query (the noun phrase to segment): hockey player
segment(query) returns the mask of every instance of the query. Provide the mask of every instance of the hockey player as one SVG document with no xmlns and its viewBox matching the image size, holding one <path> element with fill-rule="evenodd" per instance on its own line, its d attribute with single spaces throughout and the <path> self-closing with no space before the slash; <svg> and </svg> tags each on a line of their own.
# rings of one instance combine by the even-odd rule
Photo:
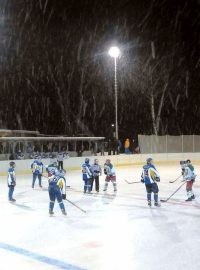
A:
<svg viewBox="0 0 200 270">
<path fill-rule="evenodd" d="M 96 192 L 99 192 L 99 176 L 102 175 L 102 170 L 100 164 L 99 166 L 99 162 L 98 159 L 96 159 L 95 158 L 94 163 L 92 166 L 93 179 L 92 177 L 91 181 L 91 192 L 93 188 L 93 183 L 95 180 L 95 188 Z"/>
<path fill-rule="evenodd" d="M 151 194 L 153 191 L 154 195 L 154 205 L 156 206 L 160 206 L 160 204 L 158 202 L 158 194 L 159 190 L 158 187 L 157 182 L 160 182 L 160 177 L 158 172 L 153 164 L 153 159 L 151 158 L 147 158 L 146 162 L 147 164 L 143 166 L 143 168 L 141 178 L 141 182 L 145 184 L 147 193 L 147 197 L 148 205 L 151 206 Z"/>
<path fill-rule="evenodd" d="M 186 190 L 188 198 L 184 201 L 191 201 L 196 198 L 195 197 L 192 189 L 193 185 L 194 182 L 196 177 L 196 173 L 195 173 L 193 165 L 192 165 L 190 160 L 187 160 L 184 164 L 184 169 L 183 178 L 186 182 Z"/>
<path fill-rule="evenodd" d="M 116 176 L 115 170 L 112 164 L 111 163 L 110 159 L 107 159 L 104 165 L 104 174 L 106 175 L 104 188 L 103 191 L 107 191 L 108 185 L 109 182 L 111 181 L 113 185 L 114 191 L 115 192 L 117 191 Z"/>
<path fill-rule="evenodd" d="M 32 188 L 34 189 L 35 182 L 38 177 L 39 183 L 39 185 L 42 189 L 42 178 L 43 168 L 44 166 L 41 160 L 41 157 L 40 156 L 36 156 L 35 159 L 31 165 L 31 168 L 33 173 Z"/>
<path fill-rule="evenodd" d="M 85 158 L 85 162 L 82 166 L 82 178 L 84 182 L 84 193 L 88 192 L 89 194 L 91 191 L 91 185 L 92 177 L 93 177 L 91 165 L 89 163 L 89 158 Z"/>
<path fill-rule="evenodd" d="M 14 202 L 16 201 L 13 197 L 13 195 L 14 189 L 16 185 L 16 178 L 15 169 L 16 165 L 15 162 L 11 161 L 9 164 L 10 166 L 8 170 L 8 174 L 7 181 L 9 189 L 8 196 L 8 198 L 10 202 Z"/>
<path fill-rule="evenodd" d="M 48 189 L 50 201 L 49 206 L 49 214 L 52 215 L 54 214 L 53 210 L 54 208 L 56 198 L 57 200 L 60 208 L 63 214 L 64 215 L 68 214 L 66 213 L 64 204 L 62 200 L 61 185 L 61 177 L 57 175 L 56 176 L 56 172 L 53 168 L 51 171 L 51 175 L 52 176 L 48 177 L 49 184 L 49 188 Z"/>
</svg>

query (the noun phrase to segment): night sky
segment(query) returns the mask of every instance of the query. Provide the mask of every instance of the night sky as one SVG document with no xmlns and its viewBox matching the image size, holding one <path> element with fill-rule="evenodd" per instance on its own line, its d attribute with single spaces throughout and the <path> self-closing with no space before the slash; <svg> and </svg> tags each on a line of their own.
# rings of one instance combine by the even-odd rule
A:
<svg viewBox="0 0 200 270">
<path fill-rule="evenodd" d="M 108 54 L 109 47 L 115 45 L 120 47 L 121 54 L 117 62 L 119 138 L 134 137 L 138 134 L 169 134 L 173 135 L 186 134 L 200 134 L 200 0 L 194 0 L 100 0 L 0 0 L 0 103 L 0 128 L 37 130 L 44 134 L 75 136 L 79 134 L 85 134 L 91 136 L 104 136 L 108 137 L 113 135 L 111 124 L 115 122 L 114 75 L 114 61 Z"/>
</svg>

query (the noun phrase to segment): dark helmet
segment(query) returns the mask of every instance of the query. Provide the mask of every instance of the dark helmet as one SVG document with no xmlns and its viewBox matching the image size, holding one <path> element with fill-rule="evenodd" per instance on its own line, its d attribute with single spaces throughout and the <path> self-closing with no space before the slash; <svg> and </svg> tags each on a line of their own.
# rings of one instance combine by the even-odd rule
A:
<svg viewBox="0 0 200 270">
<path fill-rule="evenodd" d="M 147 158 L 146 160 L 147 164 L 151 164 L 153 160 L 152 158 Z"/>
<path fill-rule="evenodd" d="M 189 159 L 185 161 L 187 162 L 185 163 L 190 164 L 191 162 L 191 160 Z"/>
<path fill-rule="evenodd" d="M 88 164 L 90 160 L 88 159 L 90 158 L 85 158 L 85 163 Z"/>
<path fill-rule="evenodd" d="M 54 161 L 53 163 L 53 167 L 54 165 L 56 168 L 57 164 L 57 161 Z"/>
<path fill-rule="evenodd" d="M 10 167 L 14 167 L 15 166 L 15 162 L 12 161 L 9 163 Z"/>
</svg>

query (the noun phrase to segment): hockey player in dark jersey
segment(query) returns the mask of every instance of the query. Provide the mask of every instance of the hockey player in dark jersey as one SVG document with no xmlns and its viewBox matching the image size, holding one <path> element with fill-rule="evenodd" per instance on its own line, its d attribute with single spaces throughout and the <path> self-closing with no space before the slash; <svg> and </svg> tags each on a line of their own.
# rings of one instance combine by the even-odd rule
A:
<svg viewBox="0 0 200 270">
<path fill-rule="evenodd" d="M 84 193 L 88 192 L 89 194 L 91 191 L 91 182 L 93 175 L 92 169 L 90 164 L 89 163 L 89 158 L 85 158 L 85 162 L 82 166 L 81 169 L 82 167 L 82 179 L 84 182 Z"/>
<path fill-rule="evenodd" d="M 60 208 L 63 214 L 64 215 L 68 214 L 66 213 L 64 204 L 62 200 L 61 183 L 63 181 L 59 175 L 56 175 L 57 172 L 53 169 L 49 172 L 51 176 L 48 177 L 49 184 L 49 188 L 48 189 L 50 201 L 49 206 L 49 214 L 52 215 L 54 214 L 53 210 L 54 208 L 56 198 L 57 200 Z"/>
<path fill-rule="evenodd" d="M 44 164 L 42 163 L 41 158 L 40 156 L 35 156 L 35 159 L 31 165 L 31 167 L 33 175 L 32 184 L 32 188 L 34 188 L 36 179 L 38 178 L 39 182 L 39 185 L 42 189 L 42 176 Z"/>
<path fill-rule="evenodd" d="M 149 158 L 146 160 L 147 164 L 143 166 L 143 168 L 141 178 L 141 182 L 145 184 L 147 193 L 147 197 L 148 205 L 151 206 L 151 194 L 153 191 L 154 195 L 154 205 L 156 206 L 160 206 L 160 204 L 158 202 L 158 194 L 159 190 L 158 187 L 157 182 L 160 182 L 160 177 L 155 167 L 152 163 L 153 163 L 153 159 L 151 158 Z"/>
</svg>

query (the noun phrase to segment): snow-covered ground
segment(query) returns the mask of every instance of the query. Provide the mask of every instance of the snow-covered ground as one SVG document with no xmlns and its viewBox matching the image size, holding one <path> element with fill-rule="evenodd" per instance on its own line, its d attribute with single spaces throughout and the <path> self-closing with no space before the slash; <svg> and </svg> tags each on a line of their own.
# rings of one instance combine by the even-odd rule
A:
<svg viewBox="0 0 200 270">
<path fill-rule="evenodd" d="M 150 209 L 147 205 L 145 188 L 144 184 L 128 184 L 123 180 L 136 181 L 140 180 L 141 166 L 116 167 L 117 175 L 118 191 L 116 196 L 103 194 L 104 175 L 100 179 L 100 194 L 86 195 L 82 194 L 83 186 L 80 171 L 72 171 L 67 173 L 67 184 L 71 186 L 67 191 L 67 198 L 85 210 L 86 214 L 65 200 L 67 216 L 62 216 L 57 203 L 55 207 L 55 217 L 49 217 L 48 212 L 49 202 L 46 179 L 43 183 L 44 188 L 40 189 L 36 182 L 36 187 L 33 191 L 31 187 L 32 175 L 17 175 L 17 184 L 14 196 L 17 200 L 15 204 L 8 203 L 7 195 L 6 177 L 0 177 L 0 260 L 1 268 L 7 270 L 19 269 L 24 270 L 50 270 L 63 269 L 80 270 L 84 269 L 93 270 L 174 270 L 181 269 L 200 270 L 199 254 L 200 238 L 200 186 L 198 176 L 194 188 L 196 199 L 191 202 L 185 202 L 186 196 L 185 185 L 167 203 L 163 203 L 159 209 L 154 206 Z M 161 180 L 159 184 L 160 198 L 167 198 L 182 184 L 181 179 L 172 184 L 168 181 L 173 180 L 181 174 L 179 163 L 168 166 L 157 166 L 161 176 Z M 113 194 L 113 189 L 110 183 L 108 193 Z M 200 173 L 200 167 L 196 166 L 196 171 Z"/>
</svg>

